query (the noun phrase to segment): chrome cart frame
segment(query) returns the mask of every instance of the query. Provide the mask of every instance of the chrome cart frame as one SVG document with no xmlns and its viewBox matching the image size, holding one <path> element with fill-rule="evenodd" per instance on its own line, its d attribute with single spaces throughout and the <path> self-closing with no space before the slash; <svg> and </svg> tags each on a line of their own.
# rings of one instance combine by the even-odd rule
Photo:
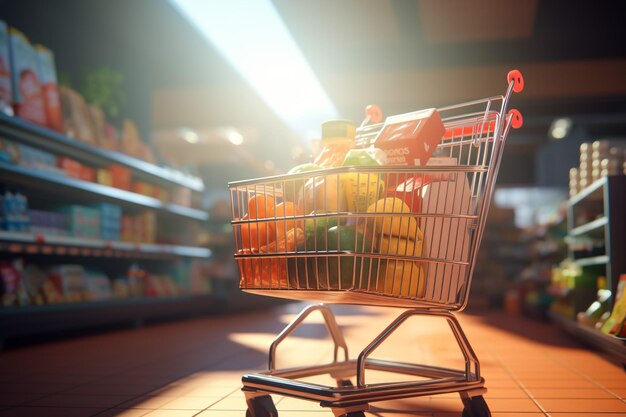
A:
<svg viewBox="0 0 626 417">
<path fill-rule="evenodd" d="M 486 390 L 478 359 L 453 312 L 462 311 L 467 305 L 473 270 L 506 139 L 511 127 L 520 128 L 523 119 L 517 110 L 507 110 L 512 93 L 522 91 L 524 83 L 520 71 L 514 70 L 508 74 L 508 87 L 505 94 L 437 109 L 442 117 L 446 132 L 436 150 L 454 162 L 448 165 L 351 167 L 333 168 L 229 183 L 233 213 L 233 223 L 242 290 L 275 297 L 331 303 L 405 307 L 404 311 L 363 349 L 356 359 L 350 359 L 346 342 L 330 308 L 324 304 L 309 305 L 276 337 L 269 350 L 269 366 L 266 372 L 243 375 L 242 381 L 248 407 L 247 417 L 270 417 L 279 415 L 269 394 L 275 394 L 313 401 L 331 409 L 335 416 L 362 417 L 372 402 L 454 392 L 458 392 L 464 405 L 464 416 L 483 417 L 491 415 L 483 396 Z M 369 356 L 411 316 L 432 316 L 447 321 L 463 355 L 465 366 L 459 369 L 375 359 Z M 334 345 L 333 359 L 329 364 L 277 369 L 276 349 L 314 311 L 320 312 Z M 349 210 L 336 199 L 344 193 L 346 177 L 358 184 L 357 192 L 366 195 L 373 188 L 376 196 L 385 186 L 394 185 L 386 194 L 398 197 L 396 185 L 415 184 L 416 197 L 403 197 L 414 209 L 395 207 L 397 199 L 389 200 L 394 207 L 377 206 L 366 210 Z M 305 209 L 288 213 L 284 211 L 252 215 L 250 196 L 261 196 L 276 203 L 298 198 Z M 370 370 L 420 377 L 412 381 L 385 383 L 368 383 L 366 376 Z M 386 124 L 361 125 L 357 133 L 357 147 L 368 147 Z M 330 375 L 337 383 L 333 386 L 305 382 L 301 379 L 319 375 Z M 306 227 L 307 239 L 298 240 L 297 231 Z M 383 244 L 396 243 L 393 251 Z M 346 248 L 340 240 L 348 241 L 352 246 Z M 401 116 L 410 121 L 412 112 Z"/>
</svg>

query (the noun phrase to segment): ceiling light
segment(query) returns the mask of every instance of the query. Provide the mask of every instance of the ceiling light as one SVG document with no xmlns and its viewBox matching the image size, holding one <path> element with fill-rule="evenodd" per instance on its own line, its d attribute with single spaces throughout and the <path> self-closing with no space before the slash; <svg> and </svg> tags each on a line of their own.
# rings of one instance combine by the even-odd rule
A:
<svg viewBox="0 0 626 417">
<path fill-rule="evenodd" d="M 191 144 L 195 144 L 198 143 L 199 139 L 199 135 L 195 132 L 192 130 L 188 128 L 179 128 L 178 131 L 179 136 L 183 138 L 186 141 Z"/>
<path fill-rule="evenodd" d="M 229 142 L 237 146 L 242 145 L 244 140 L 242 134 L 236 130 L 232 129 L 233 130 L 229 130 L 226 132 L 226 136 Z"/>
<path fill-rule="evenodd" d="M 305 141 L 310 130 L 319 131 L 320 123 L 324 120 L 338 117 L 337 111 L 296 44 L 286 26 L 270 0 L 245 1 L 241 0 L 169 0 L 192 25 L 217 49 L 275 113 Z"/>
<path fill-rule="evenodd" d="M 554 139 L 558 140 L 563 139 L 568 135 L 571 130 L 572 126 L 572 119 L 568 118 L 555 119 L 550 128 L 550 136 Z"/>
</svg>

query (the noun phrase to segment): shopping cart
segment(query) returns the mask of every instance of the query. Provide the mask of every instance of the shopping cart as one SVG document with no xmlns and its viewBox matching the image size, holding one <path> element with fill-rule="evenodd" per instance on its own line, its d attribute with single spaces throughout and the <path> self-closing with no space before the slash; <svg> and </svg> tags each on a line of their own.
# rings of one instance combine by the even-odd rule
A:
<svg viewBox="0 0 626 417">
<path fill-rule="evenodd" d="M 274 417 L 278 415 L 270 393 L 313 401 L 331 409 L 335 416 L 362 417 L 372 402 L 453 392 L 458 392 L 464 405 L 463 416 L 491 416 L 483 395 L 486 391 L 478 359 L 453 313 L 466 307 L 475 262 L 506 138 L 511 127 L 520 128 L 523 119 L 517 110 L 506 111 L 512 92 L 522 92 L 524 83 L 521 72 L 514 70 L 508 73 L 508 86 L 506 94 L 437 109 L 444 123 L 445 132 L 434 154 L 443 165 L 407 166 L 354 166 L 304 172 L 229 183 L 241 290 L 281 298 L 323 302 L 306 307 L 276 338 L 269 348 L 269 368 L 266 372 L 243 375 L 242 382 L 248 408 L 246 415 L 253 417 Z M 371 354 L 411 316 L 436 316 L 447 321 L 463 355 L 465 367 L 458 369 L 369 358 Z M 335 347 L 332 361 L 327 364 L 276 369 L 276 348 L 314 311 L 320 311 Z M 349 358 L 347 345 L 331 310 L 323 303 L 356 304 L 407 308 L 354 359 Z M 370 145 L 386 123 L 363 124 L 357 131 L 357 146 L 365 148 Z M 369 383 L 366 374 L 372 370 L 408 376 L 409 381 L 386 383 Z M 331 386 L 305 381 L 309 377 L 328 375 L 337 383 Z M 346 199 L 346 194 L 361 202 L 356 206 Z M 401 117 L 410 121 L 413 112 Z"/>
</svg>

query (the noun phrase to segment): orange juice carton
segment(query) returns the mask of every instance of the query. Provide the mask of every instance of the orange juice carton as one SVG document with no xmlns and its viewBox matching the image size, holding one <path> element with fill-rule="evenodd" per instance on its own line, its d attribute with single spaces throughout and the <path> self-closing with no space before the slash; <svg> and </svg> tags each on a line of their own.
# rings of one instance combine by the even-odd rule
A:
<svg viewBox="0 0 626 417">
<path fill-rule="evenodd" d="M 38 72 L 41 85 L 48 127 L 59 132 L 64 132 L 63 117 L 61 110 L 61 103 L 59 94 L 57 77 L 53 52 L 42 45 L 35 45 L 35 50 L 37 55 L 38 67 Z"/>
<path fill-rule="evenodd" d="M 405 114 L 387 117 L 382 128 L 374 141 L 374 146 L 384 151 L 386 155 L 386 165 L 394 165 L 413 166 L 426 165 L 430 157 L 442 139 L 445 129 L 441 118 L 436 109 L 432 108 Z M 399 178 L 398 183 L 402 182 L 404 178 Z"/>
<path fill-rule="evenodd" d="M 47 122 L 44 99 L 38 74 L 37 53 L 31 45 L 26 36 L 14 28 L 9 28 L 9 40 L 12 68 L 11 67 L 12 79 L 13 101 L 16 115 L 26 120 L 43 126 L 47 126 Z"/>
<path fill-rule="evenodd" d="M 9 38 L 7 26 L 5 22 L 0 20 L 0 111 L 13 116 L 13 105 L 11 73 L 10 55 L 9 48 Z"/>
</svg>

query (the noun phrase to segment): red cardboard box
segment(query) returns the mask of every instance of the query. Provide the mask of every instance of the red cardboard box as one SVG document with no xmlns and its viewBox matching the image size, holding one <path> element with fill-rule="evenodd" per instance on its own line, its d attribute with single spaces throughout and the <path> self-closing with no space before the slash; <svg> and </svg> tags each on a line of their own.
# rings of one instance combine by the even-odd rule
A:
<svg viewBox="0 0 626 417">
<path fill-rule="evenodd" d="M 444 135 L 445 129 L 439 113 L 433 108 L 406 114 L 388 117 L 374 142 L 374 146 L 384 151 L 386 155 L 386 165 L 425 165 Z"/>
<path fill-rule="evenodd" d="M 77 161 L 67 157 L 59 157 L 57 160 L 58 167 L 64 170 L 67 176 L 78 179 L 82 179 L 82 165 Z"/>
</svg>

